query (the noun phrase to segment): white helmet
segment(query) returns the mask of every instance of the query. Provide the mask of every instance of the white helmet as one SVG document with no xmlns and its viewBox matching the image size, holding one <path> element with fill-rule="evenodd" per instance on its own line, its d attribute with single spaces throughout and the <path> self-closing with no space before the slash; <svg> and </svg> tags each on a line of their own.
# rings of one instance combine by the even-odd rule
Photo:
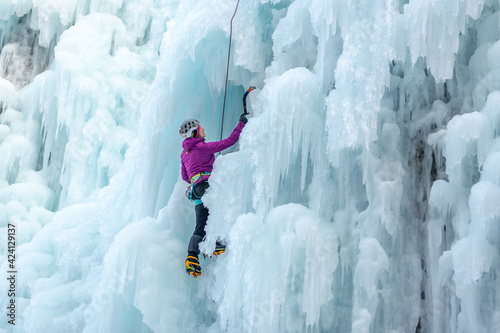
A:
<svg viewBox="0 0 500 333">
<path fill-rule="evenodd" d="M 179 129 L 179 132 L 181 136 L 185 139 L 193 136 L 193 132 L 198 129 L 199 124 L 200 124 L 198 120 L 194 119 L 186 119 L 181 125 Z"/>
</svg>

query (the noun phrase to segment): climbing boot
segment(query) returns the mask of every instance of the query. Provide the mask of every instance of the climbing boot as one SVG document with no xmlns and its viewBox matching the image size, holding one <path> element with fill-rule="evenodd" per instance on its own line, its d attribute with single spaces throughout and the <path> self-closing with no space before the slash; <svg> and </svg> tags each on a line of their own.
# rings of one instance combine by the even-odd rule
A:
<svg viewBox="0 0 500 333">
<path fill-rule="evenodd" d="M 186 271 L 187 273 L 196 277 L 201 275 L 201 268 L 199 264 L 198 258 L 195 256 L 188 255 L 188 256 L 185 262 L 186 267 Z"/>
<path fill-rule="evenodd" d="M 215 250 L 213 254 L 214 255 L 216 256 L 221 254 L 225 252 L 225 250 L 226 246 L 220 242 L 218 241 L 217 240 Z"/>
</svg>

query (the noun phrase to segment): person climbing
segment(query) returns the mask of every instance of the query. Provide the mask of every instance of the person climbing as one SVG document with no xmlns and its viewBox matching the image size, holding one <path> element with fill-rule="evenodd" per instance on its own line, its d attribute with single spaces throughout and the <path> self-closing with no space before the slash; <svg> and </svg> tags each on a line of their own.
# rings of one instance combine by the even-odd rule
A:
<svg viewBox="0 0 500 333">
<path fill-rule="evenodd" d="M 201 269 L 199 263 L 198 256 L 200 252 L 199 248 L 199 244 L 205 236 L 205 228 L 209 213 L 208 208 L 203 205 L 201 199 L 209 186 L 208 180 L 212 171 L 215 158 L 215 153 L 220 152 L 232 146 L 237 142 L 244 127 L 247 122 L 246 114 L 246 108 L 244 113 L 240 116 L 238 124 L 229 137 L 223 140 L 214 142 L 205 142 L 205 131 L 198 120 L 194 119 L 188 119 L 183 122 L 180 127 L 179 132 L 184 139 L 182 143 L 183 150 L 181 154 L 181 169 L 182 179 L 190 184 L 185 194 L 195 203 L 196 224 L 195 229 L 188 246 L 188 254 L 185 263 L 187 272 L 195 277 L 201 275 Z M 215 250 L 213 254 L 218 255 L 225 252 L 225 246 L 217 240 Z"/>
</svg>

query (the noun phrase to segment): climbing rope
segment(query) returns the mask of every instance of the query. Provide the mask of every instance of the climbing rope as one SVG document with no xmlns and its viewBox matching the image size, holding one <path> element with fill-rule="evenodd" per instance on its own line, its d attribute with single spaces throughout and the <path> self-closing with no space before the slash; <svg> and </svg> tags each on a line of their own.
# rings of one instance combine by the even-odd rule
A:
<svg viewBox="0 0 500 333">
<path fill-rule="evenodd" d="M 230 58 L 231 49 L 232 31 L 232 26 L 233 20 L 237 12 L 240 0 L 238 0 L 237 3 L 235 10 L 230 22 L 230 30 L 229 47 L 228 54 L 227 67 L 225 83 L 225 88 L 223 106 L 222 118 L 221 129 L 221 133 L 220 140 L 222 140 L 223 132 L 224 116 L 225 112 L 225 108 L 227 89 L 228 77 Z"/>
</svg>

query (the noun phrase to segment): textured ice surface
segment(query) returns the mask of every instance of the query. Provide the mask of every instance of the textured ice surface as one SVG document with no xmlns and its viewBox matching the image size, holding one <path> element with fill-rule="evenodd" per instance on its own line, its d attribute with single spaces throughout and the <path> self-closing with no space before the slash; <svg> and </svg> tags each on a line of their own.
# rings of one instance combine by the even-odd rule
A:
<svg viewBox="0 0 500 333">
<path fill-rule="evenodd" d="M 0 279 L 1 332 L 495 332 L 500 331 L 499 255 L 500 251 L 500 6 L 497 0 L 369 0 L 279 0 L 241 1 L 234 23 L 225 117 L 222 112 L 230 22 L 237 0 L 70 0 L 1 0 L 0 9 L 0 270 L 7 273 L 7 224 L 16 224 L 17 304 L 16 327 L 5 322 L 7 279 Z M 241 96 L 249 85 L 258 87 L 248 97 L 250 117 L 238 144 L 217 157 L 204 203 L 210 208 L 206 239 L 200 246 L 203 252 L 211 254 L 218 239 L 227 243 L 227 253 L 216 258 L 200 258 L 204 275 L 195 280 L 184 274 L 185 249 L 194 228 L 194 206 L 183 196 L 187 184 L 180 179 L 178 126 L 186 117 L 199 119 L 210 142 L 229 135 L 242 112 Z"/>
</svg>

